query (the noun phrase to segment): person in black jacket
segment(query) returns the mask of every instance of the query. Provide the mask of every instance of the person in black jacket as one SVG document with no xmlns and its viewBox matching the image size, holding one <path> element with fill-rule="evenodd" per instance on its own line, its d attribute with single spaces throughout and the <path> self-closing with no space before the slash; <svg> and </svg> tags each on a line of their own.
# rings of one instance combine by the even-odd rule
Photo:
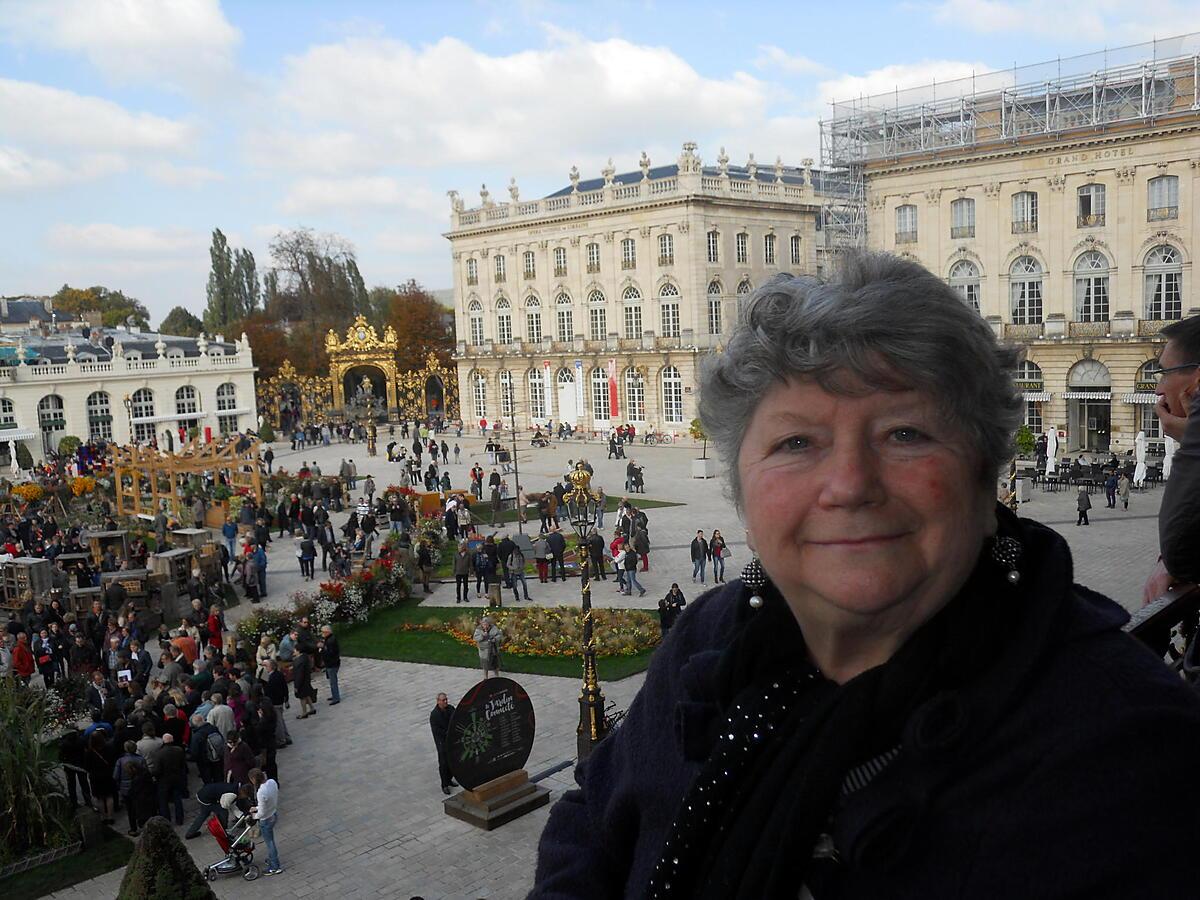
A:
<svg viewBox="0 0 1200 900">
<path fill-rule="evenodd" d="M 554 526 L 546 536 L 546 546 L 550 553 L 550 581 L 557 581 L 559 575 L 566 581 L 565 561 L 566 541 L 558 527 Z"/>
<path fill-rule="evenodd" d="M 436 706 L 431 710 L 429 721 L 437 753 L 442 792 L 449 795 L 451 787 L 456 785 L 449 768 L 447 743 L 449 739 L 450 723 L 455 709 L 454 705 L 449 704 L 447 694 L 439 693 L 436 698 Z"/>
<path fill-rule="evenodd" d="M 321 630 L 322 640 L 317 644 L 325 670 L 326 677 L 329 683 L 331 696 L 329 700 L 329 705 L 336 705 L 341 702 L 338 681 L 338 674 L 340 667 L 340 647 L 337 639 L 329 625 L 324 625 Z"/>
<path fill-rule="evenodd" d="M 173 802 L 175 813 L 175 825 L 183 825 L 183 798 L 187 793 L 188 781 L 187 758 L 184 748 L 175 743 L 174 736 L 168 731 L 162 738 L 162 745 L 150 753 L 148 765 L 155 778 L 157 796 L 158 814 L 164 818 L 169 818 L 169 807 Z"/>
</svg>

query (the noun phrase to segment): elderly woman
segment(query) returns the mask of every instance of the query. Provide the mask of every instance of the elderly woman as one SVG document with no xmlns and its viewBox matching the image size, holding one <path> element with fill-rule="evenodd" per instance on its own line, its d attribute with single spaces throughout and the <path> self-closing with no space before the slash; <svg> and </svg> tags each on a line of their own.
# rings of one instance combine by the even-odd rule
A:
<svg viewBox="0 0 1200 900">
<path fill-rule="evenodd" d="M 504 637 L 502 630 L 496 625 L 490 616 L 482 617 L 473 634 L 473 638 L 477 646 L 481 668 L 486 680 L 493 671 L 498 678 L 500 674 L 500 647 L 503 643 Z"/>
<path fill-rule="evenodd" d="M 1022 406 L 1011 377 L 1020 353 L 997 345 L 988 325 L 943 282 L 917 265 L 882 255 L 848 254 L 835 281 L 780 277 L 752 296 L 724 352 L 708 359 L 700 382 L 700 418 L 721 453 L 754 557 L 738 579 L 695 600 L 671 629 L 620 729 L 600 743 L 577 773 L 578 786 L 554 807 L 542 838 L 534 897 L 873 898 L 1159 896 L 1193 880 L 1185 861 L 1200 834 L 1184 799 L 1196 793 L 1194 750 L 1200 740 L 1200 701 L 1162 663 L 1120 630 L 1128 615 L 1110 600 L 1072 583 L 1071 557 L 1061 536 L 996 504 L 996 474 L 1009 457 Z"/>
</svg>

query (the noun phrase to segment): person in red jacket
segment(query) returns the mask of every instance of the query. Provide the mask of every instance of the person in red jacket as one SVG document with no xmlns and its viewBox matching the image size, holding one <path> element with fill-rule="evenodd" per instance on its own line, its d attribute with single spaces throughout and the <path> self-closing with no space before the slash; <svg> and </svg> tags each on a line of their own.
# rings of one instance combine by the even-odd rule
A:
<svg viewBox="0 0 1200 900">
<path fill-rule="evenodd" d="M 28 636 L 24 631 L 17 635 L 16 644 L 13 650 L 12 659 L 13 672 L 24 684 L 28 684 L 35 669 L 34 659 L 28 644 Z"/>
<path fill-rule="evenodd" d="M 220 608 L 214 604 L 210 609 L 206 625 L 208 633 L 208 643 L 219 651 L 223 648 L 223 625 Z"/>
</svg>

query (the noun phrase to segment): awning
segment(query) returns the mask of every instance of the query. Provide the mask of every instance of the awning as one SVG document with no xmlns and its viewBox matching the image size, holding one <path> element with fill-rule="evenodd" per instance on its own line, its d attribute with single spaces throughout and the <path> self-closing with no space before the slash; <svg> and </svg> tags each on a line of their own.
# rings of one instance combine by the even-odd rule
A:
<svg viewBox="0 0 1200 900">
<path fill-rule="evenodd" d="M 15 428 L 13 429 L 0 429 L 0 445 L 8 441 L 31 440 L 40 437 L 40 433 L 26 429 Z"/>
<path fill-rule="evenodd" d="M 1063 398 L 1069 400 L 1111 400 L 1111 391 L 1067 390 L 1062 395 Z"/>
<path fill-rule="evenodd" d="M 1122 402 L 1130 404 L 1145 404 L 1152 405 L 1158 402 L 1158 395 L 1153 393 L 1140 392 L 1134 393 L 1127 393 L 1121 396 Z"/>
<path fill-rule="evenodd" d="M 1050 400 L 1051 396 L 1049 392 L 1042 391 L 1038 392 L 1034 391 L 1026 391 L 1023 395 L 1025 401 L 1034 402 L 1046 402 Z"/>
</svg>

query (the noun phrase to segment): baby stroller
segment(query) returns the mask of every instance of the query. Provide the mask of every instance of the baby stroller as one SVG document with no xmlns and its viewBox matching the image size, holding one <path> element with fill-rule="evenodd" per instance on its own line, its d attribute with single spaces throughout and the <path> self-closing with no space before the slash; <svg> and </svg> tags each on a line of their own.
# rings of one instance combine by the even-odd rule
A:
<svg viewBox="0 0 1200 900">
<path fill-rule="evenodd" d="M 207 822 L 208 829 L 226 856 L 221 860 L 204 868 L 204 876 L 210 881 L 215 881 L 218 875 L 231 875 L 240 873 L 245 880 L 250 881 L 257 879 L 260 873 L 258 865 L 253 863 L 254 844 L 251 835 L 255 820 L 247 813 L 241 813 L 232 802 L 225 804 L 226 798 L 236 798 L 234 794 L 227 794 L 222 799 L 222 804 L 227 810 L 238 813 L 238 817 L 230 829 L 237 836 L 232 838 L 215 815 L 210 816 Z"/>
</svg>

